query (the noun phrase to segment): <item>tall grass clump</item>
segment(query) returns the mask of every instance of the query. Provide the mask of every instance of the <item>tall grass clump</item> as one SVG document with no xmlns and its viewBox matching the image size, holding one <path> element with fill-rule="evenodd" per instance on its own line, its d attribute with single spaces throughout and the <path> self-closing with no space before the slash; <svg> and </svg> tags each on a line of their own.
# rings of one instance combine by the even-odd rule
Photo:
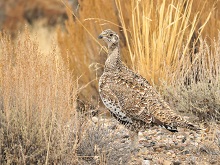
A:
<svg viewBox="0 0 220 165">
<path fill-rule="evenodd" d="M 0 104 L 0 128 L 1 164 L 48 164 L 61 162 L 68 163 L 74 159 L 74 154 L 76 139 L 77 120 L 75 120 L 76 111 L 75 110 L 76 103 L 75 102 L 77 92 L 76 83 L 73 83 L 71 74 L 65 66 L 58 54 L 55 54 L 55 47 L 51 49 L 51 53 L 47 54 L 42 54 L 38 48 L 38 43 L 31 40 L 27 29 L 21 38 L 21 35 L 18 40 L 14 44 L 10 39 L 7 34 L 1 32 L 0 36 L 1 48 L 1 59 Z"/>
<path fill-rule="evenodd" d="M 126 39 L 128 47 L 130 57 L 133 68 L 138 71 L 144 76 L 153 84 L 160 85 L 160 80 L 170 83 L 171 79 L 170 74 L 176 72 L 176 67 L 183 63 L 185 57 L 191 55 L 189 54 L 190 48 L 190 44 L 194 44 L 198 43 L 198 38 L 201 34 L 201 33 L 207 22 L 208 18 L 204 24 L 202 24 L 198 31 L 196 31 L 201 14 L 202 13 L 197 13 L 192 16 L 192 1 L 149 1 L 145 0 L 141 1 L 132 0 L 130 8 L 129 16 L 131 19 L 129 23 L 130 24 L 126 24 L 122 7 L 121 0 L 116 0 L 116 4 L 120 15 L 120 19 Z M 180 52 L 182 55 L 180 59 L 179 56 Z M 196 37 L 192 40 L 192 39 L 196 33 Z M 183 45 L 185 45 L 183 50 Z"/>
<path fill-rule="evenodd" d="M 198 53 L 194 54 L 193 58 L 191 63 L 189 58 L 185 58 L 184 61 L 185 61 L 184 65 L 179 65 L 176 69 L 177 73 L 173 73 L 171 84 L 163 84 L 165 90 L 164 95 L 168 98 L 170 102 L 178 111 L 186 113 L 193 113 L 197 115 L 202 121 L 216 121 L 218 124 L 220 120 L 220 67 L 220 34 L 217 39 L 214 41 L 212 46 L 207 44 L 206 40 L 200 39 L 200 44 Z"/>
<path fill-rule="evenodd" d="M 124 164 L 129 161 L 131 153 L 130 145 L 126 143 L 120 143 L 121 140 L 117 130 L 111 129 L 107 122 L 92 122 L 88 115 L 83 114 L 76 109 L 76 101 L 78 93 L 78 82 L 63 61 L 61 56 L 57 53 L 55 44 L 51 46 L 51 52 L 47 54 L 42 54 L 38 47 L 37 38 L 31 40 L 29 32 L 26 28 L 24 34 L 19 34 L 18 41 L 11 41 L 10 37 L 2 31 L 0 35 L 1 64 L 0 95 L 0 164 L 118 164 L 119 159 Z"/>
</svg>

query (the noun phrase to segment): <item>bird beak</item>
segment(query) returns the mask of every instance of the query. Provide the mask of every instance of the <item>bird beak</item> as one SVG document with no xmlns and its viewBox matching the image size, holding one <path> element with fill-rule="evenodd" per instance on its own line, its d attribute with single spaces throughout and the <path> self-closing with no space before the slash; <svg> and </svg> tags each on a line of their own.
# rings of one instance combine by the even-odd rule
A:
<svg viewBox="0 0 220 165">
<path fill-rule="evenodd" d="M 103 35 L 101 33 L 98 37 L 98 39 L 102 39 L 103 37 Z"/>
</svg>

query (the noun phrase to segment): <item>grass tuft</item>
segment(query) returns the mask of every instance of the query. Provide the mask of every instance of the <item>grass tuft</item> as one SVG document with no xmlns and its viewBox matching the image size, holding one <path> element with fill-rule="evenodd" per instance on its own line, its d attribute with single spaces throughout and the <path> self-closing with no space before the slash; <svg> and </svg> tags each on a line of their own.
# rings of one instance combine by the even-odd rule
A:
<svg viewBox="0 0 220 165">
<path fill-rule="evenodd" d="M 65 66 L 59 56 L 55 54 L 56 50 L 55 46 L 49 54 L 42 54 L 38 48 L 38 44 L 30 39 L 30 35 L 27 29 L 26 29 L 23 37 L 19 37 L 18 41 L 13 44 L 7 34 L 1 33 L 0 37 L 1 47 L 1 81 L 0 96 L 1 100 L 0 105 L 1 109 L 0 114 L 1 118 L 0 122 L 1 134 L 0 132 L 1 154 L 1 163 L 32 164 L 46 164 L 62 160 L 69 159 L 66 155 L 66 152 L 74 149 L 73 145 L 74 141 L 72 130 L 75 124 L 73 118 L 75 115 L 75 101 L 77 92 L 76 87 L 76 83 L 72 82 L 71 74 Z"/>
<path fill-rule="evenodd" d="M 220 59 L 219 53 L 220 45 L 220 35 L 211 48 L 204 40 L 200 40 L 200 44 L 199 51 L 195 56 L 192 63 L 185 63 L 185 65 L 181 65 L 177 68 L 178 72 L 173 75 L 172 83 L 170 85 L 166 84 L 163 85 L 165 90 L 164 94 L 175 108 L 177 111 L 190 114 L 193 113 L 200 118 L 201 121 L 208 121 L 213 120 L 219 123 L 220 119 L 220 91 L 219 93 L 220 85 L 219 87 L 220 81 L 220 62 L 219 57 Z"/>
<path fill-rule="evenodd" d="M 61 56 L 56 50 L 56 46 L 52 45 L 50 53 L 44 54 L 39 50 L 39 46 L 35 39 L 31 39 L 28 28 L 26 28 L 24 33 L 20 34 L 17 41 L 12 42 L 9 36 L 3 32 L 0 35 L 1 49 L 1 59 L 0 100 L 0 163 L 3 164 L 118 164 L 118 160 L 125 164 L 129 159 L 131 152 L 130 145 L 126 143 L 121 143 L 120 134 L 109 127 L 108 123 L 104 122 L 99 122 L 96 124 L 90 120 L 89 116 L 78 111 L 76 102 L 79 89 L 78 89 L 77 81 L 73 81 L 73 75 L 63 61 Z"/>
</svg>

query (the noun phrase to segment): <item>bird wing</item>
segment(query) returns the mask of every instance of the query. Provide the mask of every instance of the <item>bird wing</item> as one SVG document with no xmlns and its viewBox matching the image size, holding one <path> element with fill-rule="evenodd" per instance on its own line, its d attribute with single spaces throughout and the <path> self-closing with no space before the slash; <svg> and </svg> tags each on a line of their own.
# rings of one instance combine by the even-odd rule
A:
<svg viewBox="0 0 220 165">
<path fill-rule="evenodd" d="M 165 124 L 169 125 L 183 120 L 181 116 L 177 115 L 168 105 L 157 92 L 148 82 L 146 79 L 130 70 L 125 68 L 118 74 L 114 74 L 117 76 L 109 77 L 112 83 L 109 83 L 109 88 L 118 100 L 119 103 L 122 108 L 121 109 L 122 112 L 131 119 L 134 118 L 141 120 L 147 123 L 152 122 L 156 124 L 161 125 Z"/>
<path fill-rule="evenodd" d="M 100 94 L 102 101 L 104 104 L 117 119 L 124 122 L 128 123 L 132 123 L 132 120 L 128 117 L 127 116 L 122 110 L 122 108 L 118 99 L 116 96 L 108 86 L 104 86 L 104 88 L 103 86 L 100 92 Z"/>
</svg>

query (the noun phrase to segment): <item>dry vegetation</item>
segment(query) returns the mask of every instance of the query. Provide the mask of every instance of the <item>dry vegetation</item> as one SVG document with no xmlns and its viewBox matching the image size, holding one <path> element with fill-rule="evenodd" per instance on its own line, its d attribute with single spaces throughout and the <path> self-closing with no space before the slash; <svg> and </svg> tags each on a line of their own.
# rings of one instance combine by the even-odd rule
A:
<svg viewBox="0 0 220 165">
<path fill-rule="evenodd" d="M 27 28 L 22 37 L 20 35 L 18 40 L 14 44 L 8 35 L 2 32 L 0 36 L 1 48 L 1 81 L 0 96 L 1 100 L 0 105 L 1 109 L 0 114 L 0 164 L 51 164 L 55 163 L 60 164 L 85 164 L 85 159 L 90 165 L 101 161 L 112 162 L 118 160 L 117 156 L 120 156 L 122 162 L 127 162 L 130 150 L 126 149 L 129 145 L 114 145 L 114 142 L 118 135 L 113 131 L 103 125 L 96 125 L 87 122 L 84 115 L 76 111 L 77 83 L 73 81 L 73 76 L 69 70 L 64 64 L 58 53 L 57 55 L 55 45 L 49 54 L 44 54 L 40 52 L 36 41 L 30 39 L 30 35 Z M 119 153 L 119 149 L 125 153 L 123 156 Z M 110 151 L 116 149 L 115 153 Z"/>
<path fill-rule="evenodd" d="M 58 163 L 60 159 L 67 161 L 65 153 L 73 151 L 75 140 L 73 130 L 75 126 L 74 119 L 76 102 L 76 83 L 72 83 L 72 78 L 70 73 L 59 59 L 58 55 L 55 52 L 55 48 L 47 55 L 43 54 L 39 51 L 37 43 L 31 40 L 27 30 L 26 29 L 24 39 L 19 39 L 14 45 L 7 34 L 1 32 L 1 66 L 2 70 L 1 83 L 1 90 L 0 94 L 1 100 L 0 106 L 2 107 L 0 114 L 1 114 L 1 132 L 0 136 L 1 146 L 1 164 L 7 163 L 8 164 L 14 163 L 25 164 L 48 163 L 54 161 Z"/>
<path fill-rule="evenodd" d="M 200 40 L 199 52 L 194 55 L 192 63 L 185 60 L 184 64 L 177 67 L 176 70 L 178 74 L 176 73 L 172 80 L 170 85 L 165 82 L 164 86 L 166 89 L 164 95 L 166 95 L 170 103 L 179 111 L 183 113 L 193 113 L 200 118 L 200 121 L 213 121 L 220 122 L 220 93 L 219 89 L 220 89 L 219 83 L 220 71 L 220 53 L 219 55 L 220 47 L 220 36 L 214 43 L 213 41 L 213 46 L 211 48 L 204 40 Z"/>
<path fill-rule="evenodd" d="M 77 98 L 95 106 L 97 110 L 101 109 L 97 89 L 97 81 L 103 69 L 103 65 L 106 58 L 106 50 L 96 39 L 98 35 L 103 29 L 111 28 L 120 34 L 123 60 L 129 67 L 135 70 L 145 77 L 155 86 L 174 109 L 183 114 L 189 115 L 194 114 L 199 118 L 193 118 L 195 122 L 202 122 L 215 134 L 211 140 L 206 140 L 207 148 L 212 148 L 212 144 L 220 148 L 220 137 L 218 126 L 220 119 L 220 35 L 217 37 L 220 26 L 218 6 L 220 5 L 216 0 L 204 1 L 196 0 L 192 1 L 164 0 L 153 1 L 145 0 L 130 0 L 126 3 L 120 0 L 88 0 L 79 0 L 79 7 L 73 12 L 68 4 L 65 12 L 61 1 L 52 1 L 32 0 L 27 5 L 25 1 L 19 0 L 14 4 L 15 8 L 6 7 L 6 13 L 2 28 L 13 32 L 13 36 L 17 36 L 17 40 L 12 40 L 9 34 L 1 31 L 0 40 L 0 65 L 1 69 L 0 94 L 0 160 L 1 164 L 89 164 L 118 164 L 119 158 L 121 164 L 127 164 L 132 154 L 129 144 L 123 142 L 119 145 L 115 142 L 120 140 L 120 129 L 101 122 L 93 123 L 90 117 L 77 110 Z M 53 25 L 61 22 L 68 17 L 65 27 L 61 26 L 55 31 L 45 30 L 44 32 L 51 36 L 57 33 L 57 41 L 52 44 L 48 44 L 48 38 L 39 40 L 40 36 L 29 34 L 27 27 L 23 33 L 16 33 L 17 29 L 25 22 L 33 25 L 35 20 L 39 21 L 40 17 L 44 18 L 40 25 Z M 47 51 L 41 51 L 47 44 Z M 90 108 L 84 107 L 86 111 L 90 112 Z M 9 4 L 13 6 L 14 1 L 11 0 Z"/>
</svg>

